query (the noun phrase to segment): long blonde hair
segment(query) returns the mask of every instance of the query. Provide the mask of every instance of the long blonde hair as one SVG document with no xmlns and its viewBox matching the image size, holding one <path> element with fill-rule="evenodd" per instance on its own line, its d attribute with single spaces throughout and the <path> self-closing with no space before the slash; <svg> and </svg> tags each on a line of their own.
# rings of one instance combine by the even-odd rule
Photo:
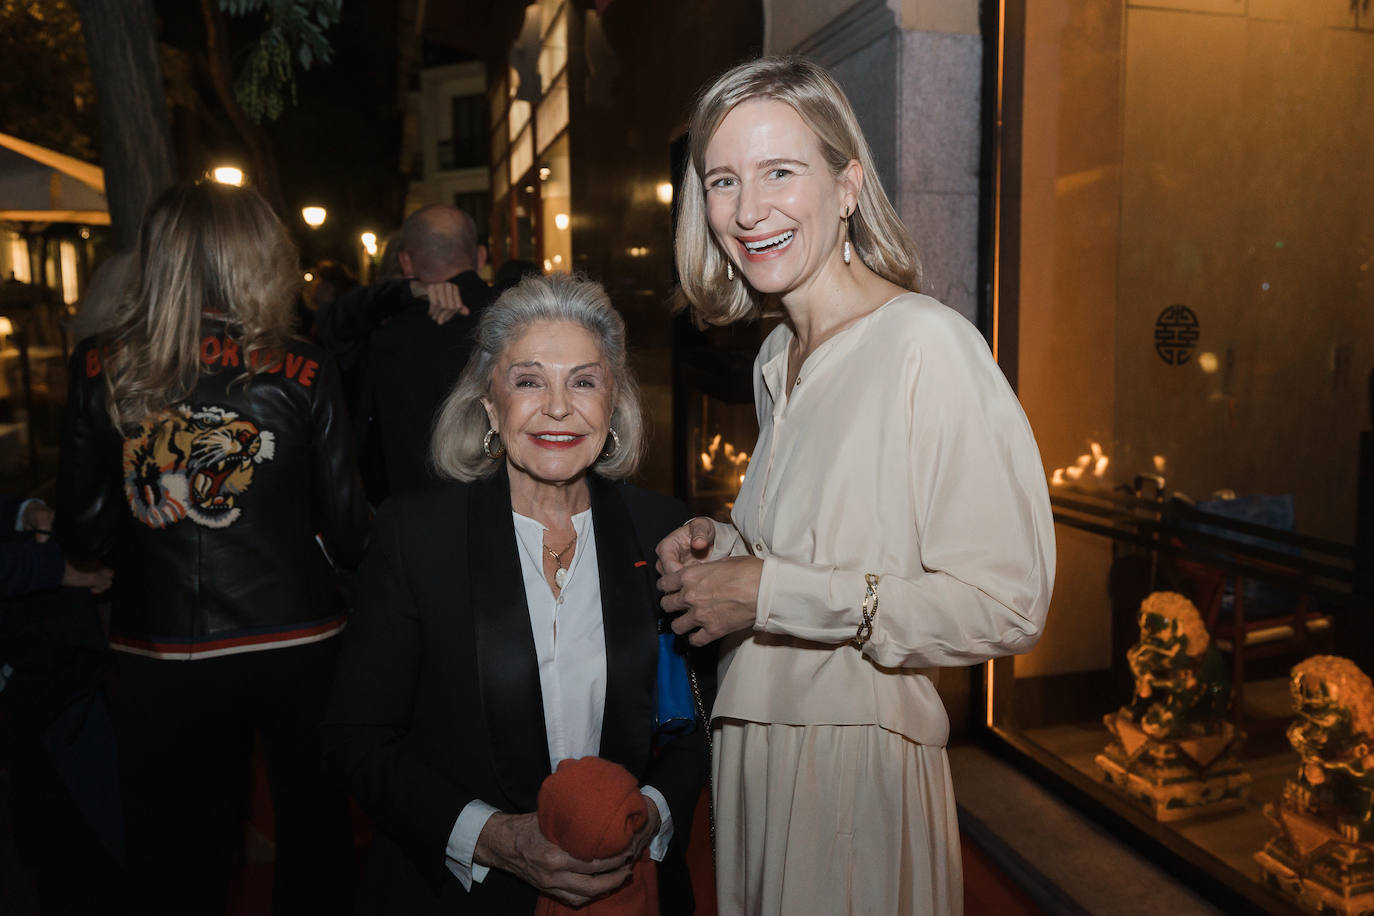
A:
<svg viewBox="0 0 1374 916">
<path fill-rule="evenodd" d="M 855 210 L 849 217 L 850 238 L 855 254 L 869 269 L 900 287 L 919 292 L 921 270 L 914 242 L 884 193 L 869 147 L 847 98 L 831 75 L 817 64 L 799 57 L 766 57 L 739 65 L 722 75 L 700 95 L 689 123 L 689 160 L 683 175 L 675 249 L 682 294 L 678 306 L 690 305 L 699 323 L 724 324 L 756 316 L 775 305 L 741 279 L 733 282 L 726 277 L 726 259 L 713 236 L 707 219 L 704 182 L 706 148 L 726 114 L 743 102 L 762 98 L 782 102 L 793 108 L 818 139 L 830 171 L 836 176 L 853 159 L 862 166 L 863 180 Z"/>
<path fill-rule="evenodd" d="M 208 182 L 176 186 L 163 193 L 150 208 L 141 228 L 136 268 L 111 329 L 103 337 L 108 412 L 117 429 L 125 429 L 142 421 L 146 416 L 190 397 L 201 374 L 200 352 L 203 320 L 207 315 L 225 320 L 225 333 L 238 344 L 244 356 L 241 378 L 271 368 L 280 358 L 293 321 L 293 302 L 300 285 L 296 248 L 270 206 L 253 190 Z"/>
</svg>

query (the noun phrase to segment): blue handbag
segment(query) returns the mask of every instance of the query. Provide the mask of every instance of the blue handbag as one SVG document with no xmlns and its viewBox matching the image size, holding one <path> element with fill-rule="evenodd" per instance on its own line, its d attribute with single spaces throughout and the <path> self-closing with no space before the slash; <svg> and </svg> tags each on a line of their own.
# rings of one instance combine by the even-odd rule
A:
<svg viewBox="0 0 1374 916">
<path fill-rule="evenodd" d="M 660 746 L 675 737 L 691 733 L 697 726 L 698 703 L 696 699 L 696 691 L 685 654 L 677 648 L 679 638 L 668 626 L 667 618 L 660 618 L 655 707 L 655 747 Z"/>
<path fill-rule="evenodd" d="M 691 733 L 700 723 L 704 726 L 708 755 L 713 755 L 712 741 L 708 717 L 695 671 L 691 668 L 685 653 L 688 643 L 672 631 L 667 617 L 659 617 L 659 645 L 655 705 L 655 724 L 654 747 L 657 751 L 674 738 Z M 711 848 L 715 851 L 714 790 L 709 795 L 708 819 Z"/>
</svg>

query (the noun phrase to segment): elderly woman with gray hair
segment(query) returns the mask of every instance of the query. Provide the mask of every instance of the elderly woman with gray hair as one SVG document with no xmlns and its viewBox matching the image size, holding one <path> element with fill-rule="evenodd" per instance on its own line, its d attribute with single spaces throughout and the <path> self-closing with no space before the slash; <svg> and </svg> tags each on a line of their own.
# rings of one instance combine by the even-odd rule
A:
<svg viewBox="0 0 1374 916">
<path fill-rule="evenodd" d="M 557 274 L 527 278 L 482 313 L 473 356 L 436 419 L 431 459 L 445 482 L 436 488 L 399 497 L 381 508 L 364 570 L 361 604 L 347 634 L 324 736 L 328 752 L 377 826 L 360 894 L 363 912 L 533 913 L 539 894 L 576 907 L 624 886 L 642 853 L 655 860 L 662 913 L 691 912 L 692 899 L 682 854 L 708 762 L 702 729 L 654 747 L 655 682 L 659 638 L 652 562 L 657 541 L 685 520 L 683 506 L 622 482 L 638 466 L 644 439 L 637 387 L 627 366 L 624 324 L 598 283 Z M 623 851 L 591 861 L 574 858 L 541 834 L 535 810 L 541 783 L 564 760 L 594 755 L 616 762 L 636 777 L 649 803 L 646 822 Z"/>
</svg>

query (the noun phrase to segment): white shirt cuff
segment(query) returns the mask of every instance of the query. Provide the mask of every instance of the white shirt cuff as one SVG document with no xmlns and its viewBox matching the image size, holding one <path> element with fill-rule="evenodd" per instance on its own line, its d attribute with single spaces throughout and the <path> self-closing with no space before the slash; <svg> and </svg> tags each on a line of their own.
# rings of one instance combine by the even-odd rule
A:
<svg viewBox="0 0 1374 916">
<path fill-rule="evenodd" d="M 660 813 L 660 826 L 649 846 L 650 858 L 657 862 L 661 862 L 666 854 L 672 839 L 674 828 L 670 810 L 665 798 L 655 787 L 645 785 L 641 787 L 640 792 L 654 803 Z"/>
<path fill-rule="evenodd" d="M 708 561 L 714 561 L 734 556 L 748 555 L 747 545 L 738 531 L 733 524 L 727 524 L 711 519 L 710 520 L 715 529 L 715 535 L 712 549 L 708 557 Z"/>
<path fill-rule="evenodd" d="M 446 847 L 446 865 L 452 874 L 458 879 L 465 889 L 470 891 L 473 883 L 481 883 L 490 871 L 488 866 L 474 863 L 473 858 L 477 841 L 487 821 L 498 809 L 480 800 L 473 800 L 466 805 L 455 822 Z"/>
</svg>

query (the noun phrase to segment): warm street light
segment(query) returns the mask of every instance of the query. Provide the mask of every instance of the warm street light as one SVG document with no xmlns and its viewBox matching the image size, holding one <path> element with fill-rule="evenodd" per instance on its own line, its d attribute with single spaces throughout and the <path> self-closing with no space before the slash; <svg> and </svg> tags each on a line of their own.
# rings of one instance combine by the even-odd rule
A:
<svg viewBox="0 0 1374 916">
<path fill-rule="evenodd" d="M 327 212 L 325 208 L 318 206 L 307 206 L 301 209 L 302 219 L 312 228 L 319 228 L 325 221 L 327 216 Z"/>
<path fill-rule="evenodd" d="M 215 167 L 211 173 L 213 179 L 217 182 L 235 186 L 242 186 L 244 179 L 244 175 L 241 169 L 231 166 L 224 165 Z"/>
<path fill-rule="evenodd" d="M 360 234 L 360 240 L 364 249 L 370 257 L 375 257 L 378 252 L 377 237 L 375 233 L 368 231 Z"/>
<path fill-rule="evenodd" d="M 662 182 L 657 185 L 656 190 L 657 196 L 659 201 L 664 204 L 671 204 L 673 199 L 673 185 L 669 182 Z"/>
<path fill-rule="evenodd" d="M 560 230 L 567 230 L 570 224 L 570 218 L 568 214 L 564 213 L 557 213 L 554 217 L 555 226 Z"/>
</svg>

